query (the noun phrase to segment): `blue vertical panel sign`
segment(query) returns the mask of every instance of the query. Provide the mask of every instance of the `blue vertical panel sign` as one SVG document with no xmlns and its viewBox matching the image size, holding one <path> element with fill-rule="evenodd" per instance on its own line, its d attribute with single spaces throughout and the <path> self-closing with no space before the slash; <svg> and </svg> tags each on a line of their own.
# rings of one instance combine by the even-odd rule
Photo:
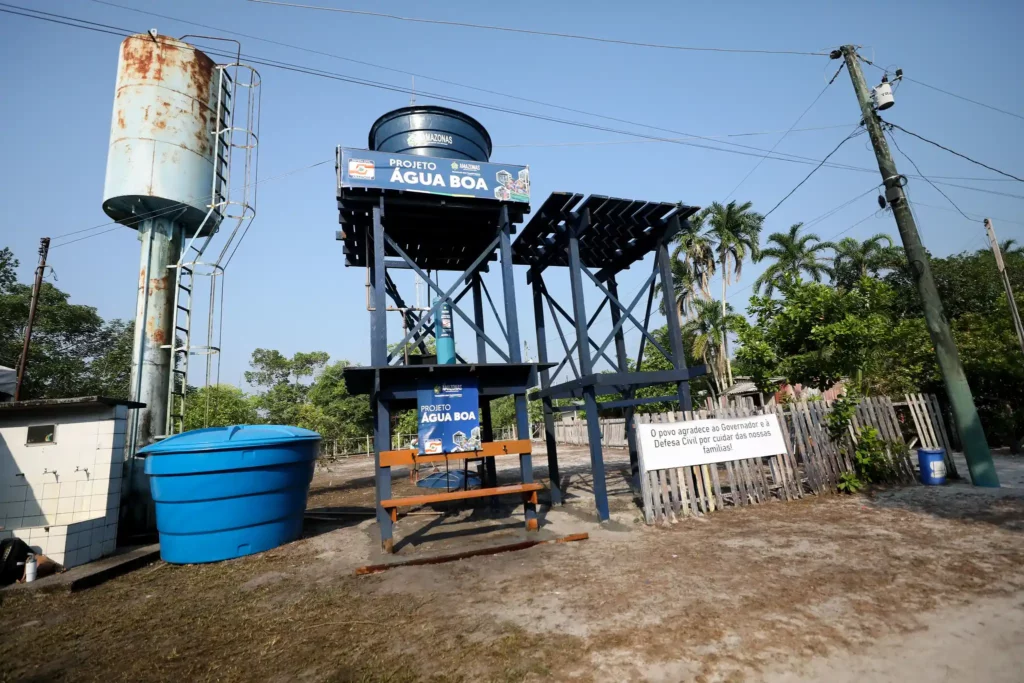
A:
<svg viewBox="0 0 1024 683">
<path fill-rule="evenodd" d="M 418 415 L 418 442 L 420 455 L 463 452 L 479 450 L 481 442 L 478 412 L 479 403 L 477 381 L 473 378 L 437 384 L 422 384 L 417 391 Z"/>
</svg>

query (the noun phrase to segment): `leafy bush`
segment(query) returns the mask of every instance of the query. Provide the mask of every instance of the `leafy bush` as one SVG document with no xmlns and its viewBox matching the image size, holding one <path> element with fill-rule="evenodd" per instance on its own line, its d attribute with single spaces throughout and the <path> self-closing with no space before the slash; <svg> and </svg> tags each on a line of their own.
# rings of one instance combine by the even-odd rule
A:
<svg viewBox="0 0 1024 683">
<path fill-rule="evenodd" d="M 826 425 L 830 440 L 837 445 L 841 445 L 848 434 L 849 425 L 856 412 L 857 407 L 861 399 L 860 395 L 853 386 L 847 388 L 845 393 L 834 401 L 831 409 L 826 417 Z"/>
<path fill-rule="evenodd" d="M 857 444 L 854 454 L 854 465 L 857 476 L 868 483 L 881 483 L 890 478 L 892 468 L 888 452 L 888 444 L 874 427 L 863 427 L 858 434 Z"/>
<path fill-rule="evenodd" d="M 845 472 L 842 473 L 837 487 L 840 492 L 851 494 L 858 492 L 864 485 L 854 472 Z"/>
</svg>

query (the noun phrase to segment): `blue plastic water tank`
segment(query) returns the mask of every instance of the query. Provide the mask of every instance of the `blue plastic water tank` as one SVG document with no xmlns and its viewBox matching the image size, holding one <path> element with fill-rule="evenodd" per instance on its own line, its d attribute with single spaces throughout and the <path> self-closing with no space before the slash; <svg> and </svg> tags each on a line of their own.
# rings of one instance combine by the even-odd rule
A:
<svg viewBox="0 0 1024 683">
<path fill-rule="evenodd" d="M 309 485 L 312 479 L 320 435 L 310 430 L 282 425 L 240 425 L 196 430 L 173 436 L 144 448 L 139 453 L 146 455 L 145 473 L 150 476 L 150 487 L 155 504 L 162 560 L 178 564 L 213 562 L 264 551 L 298 538 L 301 532 Z"/>
<path fill-rule="evenodd" d="M 938 486 L 946 483 L 946 476 L 945 453 L 944 449 L 936 449 L 918 448 L 918 454 L 920 474 L 920 479 L 923 485 Z"/>
</svg>

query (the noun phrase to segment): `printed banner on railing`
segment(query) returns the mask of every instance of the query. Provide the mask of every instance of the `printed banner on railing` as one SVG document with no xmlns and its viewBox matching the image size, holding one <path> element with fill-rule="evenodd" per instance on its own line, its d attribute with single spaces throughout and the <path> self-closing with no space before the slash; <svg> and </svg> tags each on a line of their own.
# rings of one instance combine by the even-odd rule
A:
<svg viewBox="0 0 1024 683">
<path fill-rule="evenodd" d="M 641 454 L 643 472 L 783 454 L 787 451 L 777 416 L 772 414 L 740 418 L 699 420 L 665 423 L 636 424 Z"/>
</svg>

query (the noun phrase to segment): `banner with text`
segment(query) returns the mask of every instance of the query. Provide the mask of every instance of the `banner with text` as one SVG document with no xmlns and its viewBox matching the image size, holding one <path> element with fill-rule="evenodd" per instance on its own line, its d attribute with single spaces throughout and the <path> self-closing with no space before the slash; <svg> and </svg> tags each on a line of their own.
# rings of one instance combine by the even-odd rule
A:
<svg viewBox="0 0 1024 683">
<path fill-rule="evenodd" d="M 642 467 L 644 472 L 782 454 L 786 452 L 786 446 L 776 414 L 769 414 L 741 418 L 697 420 L 680 422 L 636 424 L 636 432 L 639 437 Z"/>
<path fill-rule="evenodd" d="M 530 179 L 529 168 L 524 166 L 372 151 L 343 148 L 341 156 L 340 181 L 342 187 L 390 189 L 428 193 L 457 197 L 469 197 L 511 202 L 530 203 Z"/>
</svg>

